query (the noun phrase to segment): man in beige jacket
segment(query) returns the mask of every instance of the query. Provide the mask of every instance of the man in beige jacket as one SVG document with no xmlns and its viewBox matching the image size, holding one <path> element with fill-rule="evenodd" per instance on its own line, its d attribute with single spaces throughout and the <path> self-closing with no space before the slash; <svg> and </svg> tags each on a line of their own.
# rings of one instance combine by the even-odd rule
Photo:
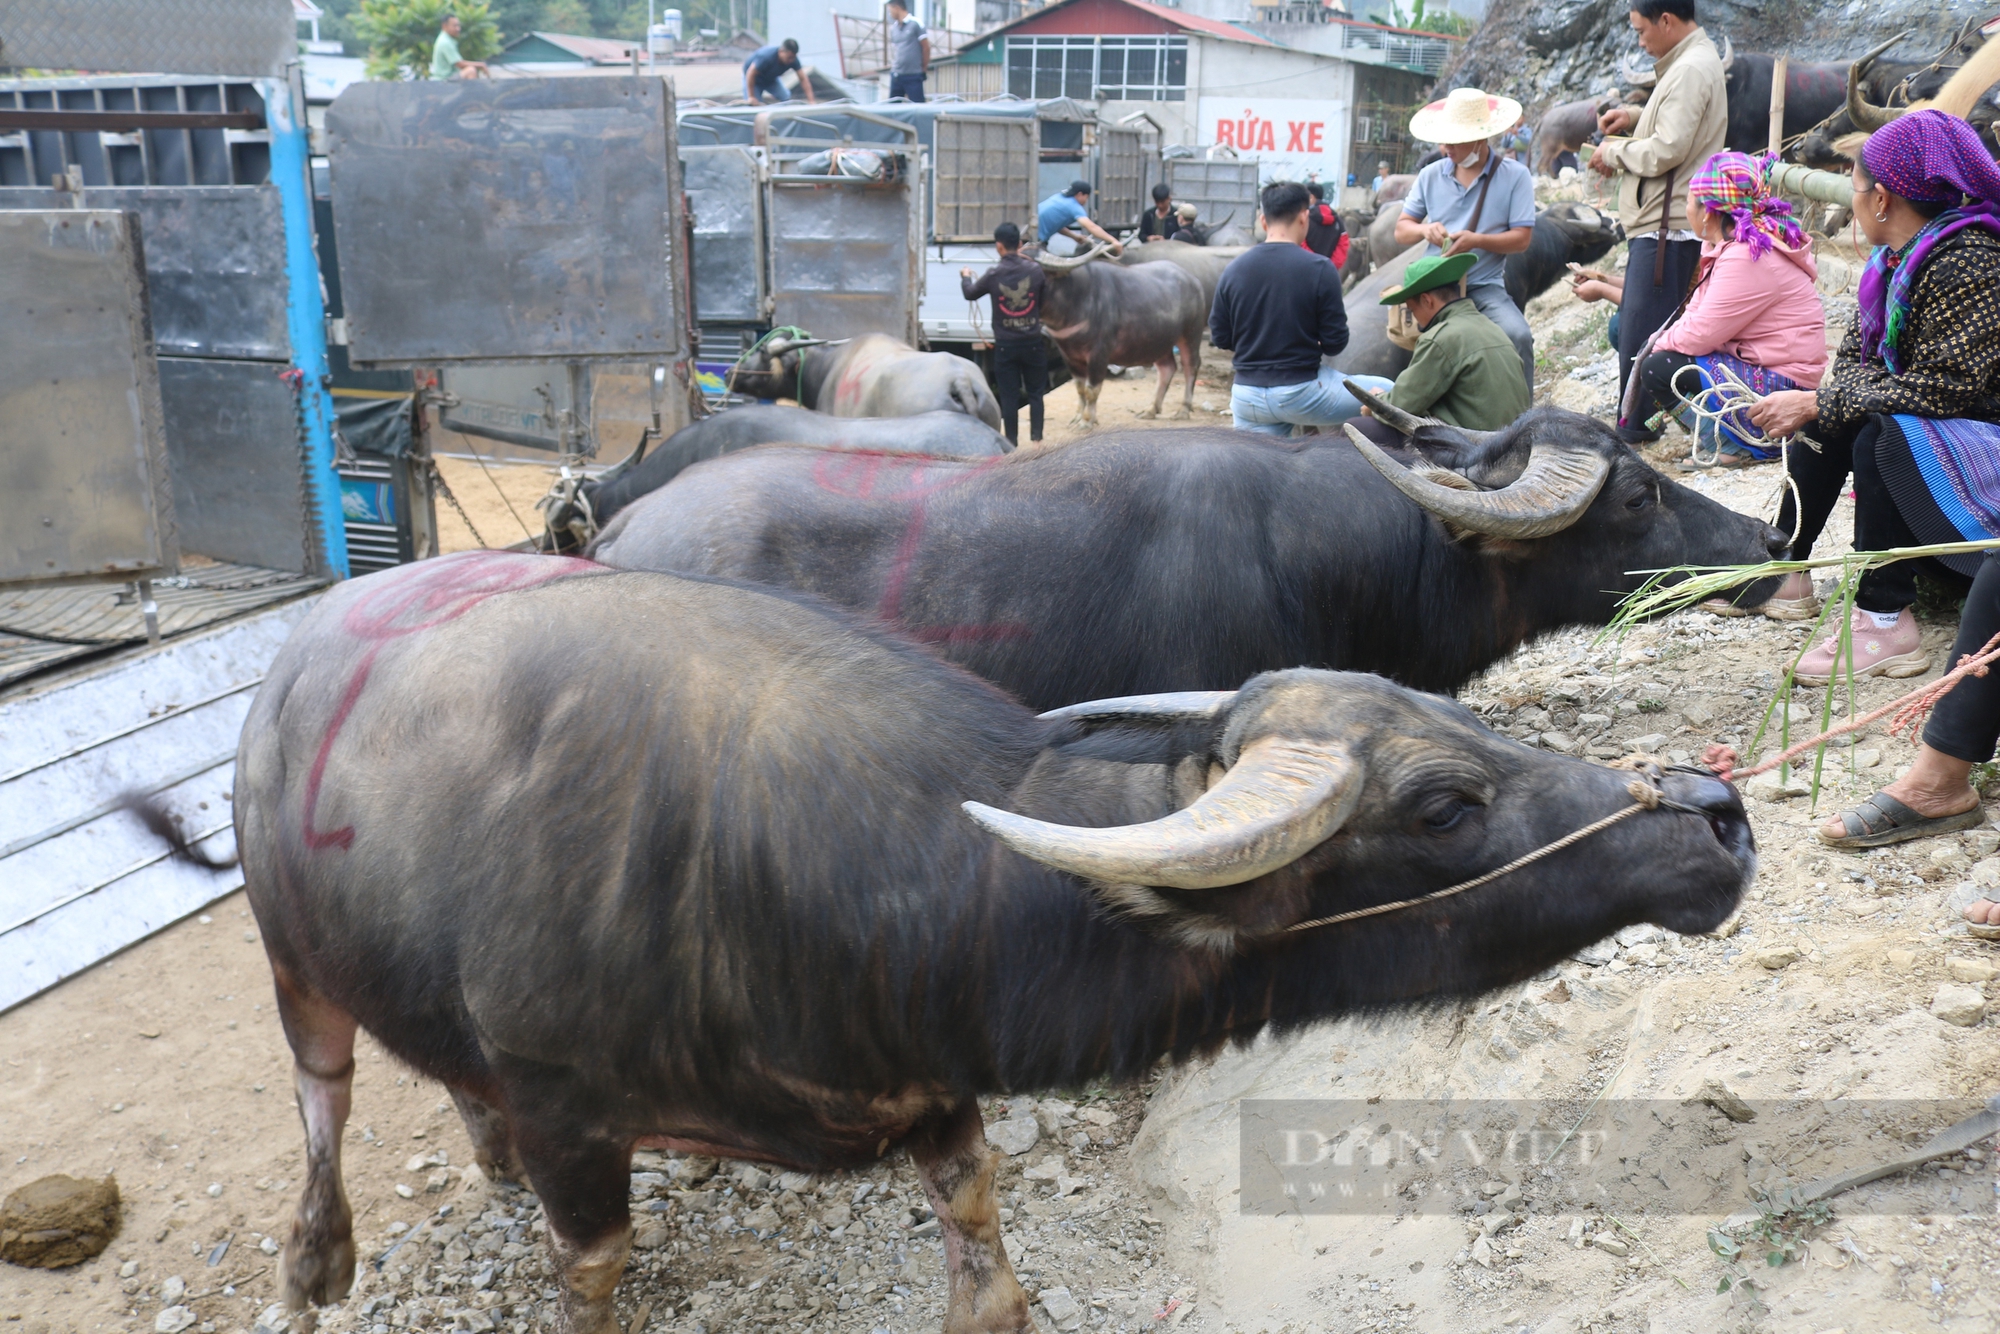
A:
<svg viewBox="0 0 2000 1334">
<path fill-rule="evenodd" d="M 1695 0 L 1631 0 L 1629 20 L 1643 50 L 1654 57 L 1657 82 L 1644 107 L 1616 106 L 1600 116 L 1599 126 L 1606 137 L 1590 159 L 1589 167 L 1607 177 L 1620 172 L 1619 217 L 1629 241 L 1619 320 L 1618 351 L 1621 391 L 1645 342 L 1673 316 L 1692 282 L 1702 248 L 1687 216 L 1687 181 L 1714 154 L 1723 149 L 1727 125 L 1727 98 L 1722 60 L 1712 41 L 1695 20 Z M 1642 422 L 1620 422 L 1619 433 L 1630 442 L 1656 438 Z"/>
</svg>

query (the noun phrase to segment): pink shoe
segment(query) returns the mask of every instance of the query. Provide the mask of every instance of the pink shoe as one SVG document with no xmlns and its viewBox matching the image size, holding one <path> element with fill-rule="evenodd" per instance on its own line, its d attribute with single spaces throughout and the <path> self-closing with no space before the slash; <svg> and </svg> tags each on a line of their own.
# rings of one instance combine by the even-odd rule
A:
<svg viewBox="0 0 2000 1334">
<path fill-rule="evenodd" d="M 1930 655 L 1922 648 L 1920 630 L 1910 609 L 1904 609 L 1893 626 L 1885 630 L 1877 629 L 1870 614 L 1857 607 L 1853 610 L 1850 623 L 1850 645 L 1853 656 L 1853 675 L 1856 680 L 1871 677 L 1905 678 L 1921 674 L 1930 667 Z M 1836 634 L 1803 656 L 1794 670 L 1795 683 L 1820 687 L 1829 683 L 1835 673 L 1837 661 L 1843 675 L 1847 666 Z"/>
</svg>

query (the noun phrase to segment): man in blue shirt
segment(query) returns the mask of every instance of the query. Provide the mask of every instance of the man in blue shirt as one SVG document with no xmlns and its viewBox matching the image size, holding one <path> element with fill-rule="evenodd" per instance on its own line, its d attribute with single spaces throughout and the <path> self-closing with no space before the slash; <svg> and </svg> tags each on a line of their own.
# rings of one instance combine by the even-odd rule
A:
<svg viewBox="0 0 2000 1334">
<path fill-rule="evenodd" d="M 1054 235 L 1062 234 L 1083 247 L 1090 244 L 1086 233 L 1110 244 L 1112 254 L 1122 254 L 1122 246 L 1112 235 L 1088 218 L 1085 203 L 1093 188 L 1087 182 L 1076 179 L 1066 191 L 1042 201 L 1038 206 L 1038 224 L 1040 241 L 1046 246 Z"/>
<path fill-rule="evenodd" d="M 791 94 L 780 81 L 784 74 L 799 68 L 799 48 L 796 39 L 786 38 L 780 43 L 765 46 L 752 53 L 743 64 L 745 99 L 753 104 L 761 104 L 767 97 L 774 102 L 789 102 Z M 816 102 L 809 78 L 801 70 L 798 74 L 799 89 L 808 103 Z"/>
<path fill-rule="evenodd" d="M 1533 337 L 1524 315 L 1505 292 L 1505 256 L 1528 249 L 1535 222 L 1534 183 L 1529 168 L 1494 151 L 1491 140 L 1519 122 L 1522 107 L 1512 99 L 1493 97 L 1477 89 L 1461 88 L 1421 109 L 1411 120 L 1411 136 L 1439 144 L 1445 156 L 1419 172 L 1396 223 L 1395 240 L 1401 247 L 1427 241 L 1427 255 L 1454 255 L 1475 252 L 1480 256 L 1466 278 L 1466 294 L 1483 314 L 1506 333 L 1520 354 L 1525 378 L 1533 388 Z"/>
<path fill-rule="evenodd" d="M 925 102 L 924 85 L 930 54 L 930 44 L 925 28 L 910 17 L 907 0 L 888 0 L 889 25 L 887 31 L 888 41 L 892 51 L 889 95 L 891 99 L 901 97 L 911 102 Z"/>
</svg>

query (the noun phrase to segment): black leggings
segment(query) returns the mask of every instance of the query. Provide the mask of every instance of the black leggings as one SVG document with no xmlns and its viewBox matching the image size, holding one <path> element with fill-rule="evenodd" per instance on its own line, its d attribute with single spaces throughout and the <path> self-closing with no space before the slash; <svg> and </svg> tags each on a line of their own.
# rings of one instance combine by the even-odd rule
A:
<svg viewBox="0 0 2000 1334">
<path fill-rule="evenodd" d="M 1851 473 L 1855 491 L 1854 550 L 1873 551 L 1919 544 L 1882 479 L 1877 452 L 1886 425 L 1881 417 L 1870 415 L 1846 431 L 1825 433 L 1820 451 L 1800 439 L 1788 450 L 1789 470 L 1803 504 L 1803 518 L 1791 551 L 1794 560 L 1809 556 Z M 1869 611 L 1885 613 L 1900 611 L 1916 602 L 1915 564 L 1907 560 L 1867 571 L 1859 582 L 1855 605 Z M 1790 533 L 1799 511 L 1788 488 L 1775 526 Z M 1890 428 L 1892 442 L 1900 446 L 1900 437 Z"/>
<path fill-rule="evenodd" d="M 1966 677 L 1938 703 L 1924 730 L 1924 744 L 1951 757 L 1977 764 L 1992 759 L 2000 732 L 2000 671 L 1989 671 L 1987 675 Z M 1977 654 L 2000 629 L 2000 561 L 1990 552 L 1981 563 L 1963 608 L 1959 630 L 1946 667 L 1954 666 L 1964 655 Z"/>
<path fill-rule="evenodd" d="M 1676 352 L 1655 352 L 1646 358 L 1640 369 L 1642 391 L 1636 400 L 1637 408 L 1632 426 L 1643 427 L 1650 418 L 1663 407 L 1671 411 L 1678 410 L 1683 400 L 1673 385 L 1673 377 L 1681 368 L 1694 363 L 1695 357 Z"/>
<path fill-rule="evenodd" d="M 994 376 L 1005 434 L 1009 441 L 1018 443 L 1018 412 L 1024 401 L 1029 408 L 1031 441 L 1041 441 L 1044 430 L 1044 399 L 1048 385 L 1045 343 L 1038 337 L 1032 342 L 996 342 L 993 355 Z"/>
</svg>

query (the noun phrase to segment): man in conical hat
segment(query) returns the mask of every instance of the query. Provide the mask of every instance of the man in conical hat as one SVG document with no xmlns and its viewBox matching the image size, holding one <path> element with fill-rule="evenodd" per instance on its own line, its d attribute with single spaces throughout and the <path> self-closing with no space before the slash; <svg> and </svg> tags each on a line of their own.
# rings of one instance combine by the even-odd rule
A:
<svg viewBox="0 0 2000 1334">
<path fill-rule="evenodd" d="M 1534 180 L 1526 166 L 1495 153 L 1492 140 L 1521 120 L 1522 106 L 1512 99 L 1493 96 L 1474 88 L 1460 88 L 1418 110 L 1409 124 L 1413 138 L 1439 144 L 1446 156 L 1419 172 L 1396 223 L 1395 242 L 1404 247 L 1426 241 L 1428 256 L 1473 254 L 1477 257 L 1466 279 L 1466 297 L 1511 340 L 1520 355 L 1525 381 L 1533 388 L 1533 337 L 1524 315 L 1505 291 L 1505 256 L 1528 249 L 1535 223 Z"/>
</svg>

